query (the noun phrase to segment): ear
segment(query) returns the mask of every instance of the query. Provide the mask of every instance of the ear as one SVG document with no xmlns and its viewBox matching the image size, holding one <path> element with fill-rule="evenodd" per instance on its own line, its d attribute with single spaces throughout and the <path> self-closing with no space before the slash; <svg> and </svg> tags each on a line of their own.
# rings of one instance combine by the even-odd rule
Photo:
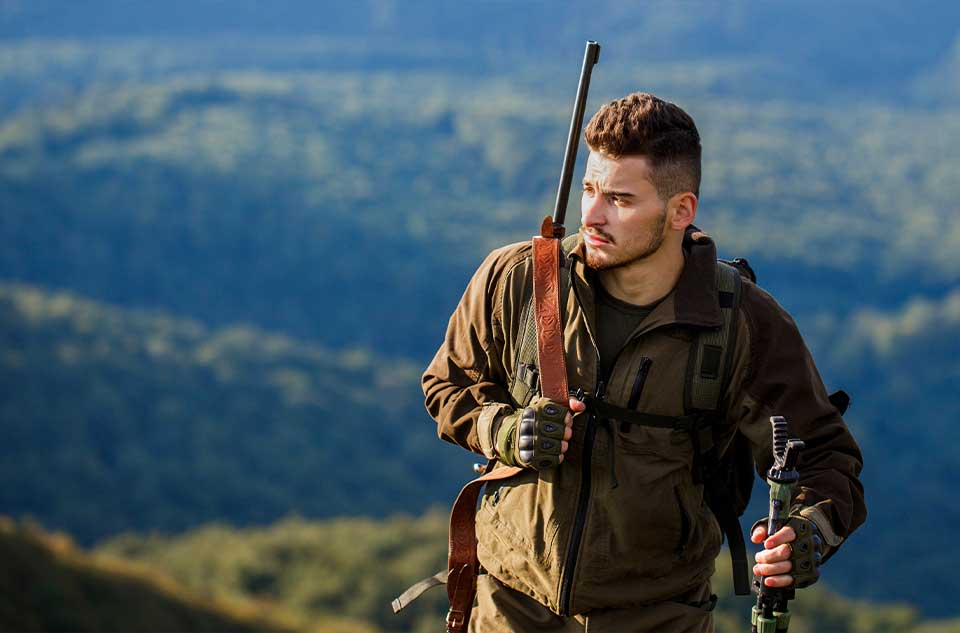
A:
<svg viewBox="0 0 960 633">
<path fill-rule="evenodd" d="M 691 192 L 683 192 L 674 195 L 668 202 L 668 208 L 670 211 L 670 228 L 682 232 L 695 220 L 698 203 L 698 199 L 696 195 Z"/>
</svg>

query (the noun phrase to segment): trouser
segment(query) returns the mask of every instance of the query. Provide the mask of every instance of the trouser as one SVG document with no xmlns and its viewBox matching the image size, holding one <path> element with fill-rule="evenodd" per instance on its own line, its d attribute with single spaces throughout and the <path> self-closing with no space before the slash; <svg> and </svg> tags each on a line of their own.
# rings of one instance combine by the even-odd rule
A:
<svg viewBox="0 0 960 633">
<path fill-rule="evenodd" d="M 477 603 L 472 613 L 469 628 L 469 633 L 706 633 L 714 633 L 710 582 L 706 583 L 696 590 L 684 596 L 682 601 L 668 601 L 622 609 L 601 609 L 570 617 L 559 617 L 534 599 L 506 586 L 489 574 L 478 576 Z"/>
</svg>

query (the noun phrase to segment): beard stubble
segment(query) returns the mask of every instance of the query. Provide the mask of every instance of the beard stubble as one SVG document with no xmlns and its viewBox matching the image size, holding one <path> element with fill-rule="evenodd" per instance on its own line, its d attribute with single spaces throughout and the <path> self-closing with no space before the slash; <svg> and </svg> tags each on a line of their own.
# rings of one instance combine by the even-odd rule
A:
<svg viewBox="0 0 960 633">
<path fill-rule="evenodd" d="M 610 260 L 606 260 L 591 252 L 589 247 L 585 248 L 587 266 L 598 271 L 624 267 L 647 258 L 657 252 L 664 242 L 664 232 L 667 215 L 665 207 L 658 218 L 649 238 L 643 247 L 634 252 L 623 253 L 621 257 Z M 611 237 L 598 231 L 603 238 L 613 243 Z M 585 227 L 580 227 L 582 232 Z"/>
</svg>

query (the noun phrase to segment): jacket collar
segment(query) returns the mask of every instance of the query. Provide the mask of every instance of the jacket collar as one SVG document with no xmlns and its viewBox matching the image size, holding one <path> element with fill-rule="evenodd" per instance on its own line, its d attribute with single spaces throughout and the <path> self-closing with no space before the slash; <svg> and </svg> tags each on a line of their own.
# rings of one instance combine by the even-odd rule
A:
<svg viewBox="0 0 960 633">
<path fill-rule="evenodd" d="M 641 329 L 647 331 L 664 325 L 675 324 L 708 328 L 720 327 L 722 323 L 717 287 L 717 260 L 715 244 L 711 238 L 692 225 L 686 231 L 683 242 L 685 261 L 684 267 L 676 285 L 643 322 Z M 585 265 L 585 256 L 582 235 L 577 234 L 574 246 L 566 256 L 574 278 L 590 292 L 589 305 L 582 306 L 593 316 L 594 284 L 599 283 L 596 273 Z"/>
</svg>

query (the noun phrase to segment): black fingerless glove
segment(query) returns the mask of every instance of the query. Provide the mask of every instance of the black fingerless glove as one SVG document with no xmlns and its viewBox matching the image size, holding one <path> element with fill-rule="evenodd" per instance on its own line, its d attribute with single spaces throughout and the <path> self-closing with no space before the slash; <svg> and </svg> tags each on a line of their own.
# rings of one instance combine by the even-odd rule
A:
<svg viewBox="0 0 960 633">
<path fill-rule="evenodd" d="M 791 514 L 788 519 L 787 524 L 794 529 L 797 536 L 796 540 L 791 543 L 791 555 L 792 569 L 791 574 L 794 578 L 794 587 L 803 588 L 814 584 L 820 578 L 819 568 L 823 554 L 823 540 L 815 524 L 811 521 L 799 515 Z"/>
<path fill-rule="evenodd" d="M 791 554 L 790 559 L 792 566 L 789 573 L 794 579 L 793 587 L 798 588 L 808 587 L 816 582 L 820 578 L 819 568 L 823 555 L 823 540 L 815 523 L 801 516 L 797 513 L 791 512 L 785 525 L 792 527 L 796 535 L 796 539 L 790 543 Z M 768 519 L 761 519 L 752 526 L 751 533 L 759 526 L 765 526 Z"/>
<path fill-rule="evenodd" d="M 516 410 L 503 418 L 496 433 L 495 445 L 498 459 L 505 464 L 541 470 L 556 466 L 560 460 L 562 443 L 565 430 L 565 419 L 568 409 L 546 398 L 540 397 L 531 402 L 526 408 Z"/>
</svg>

